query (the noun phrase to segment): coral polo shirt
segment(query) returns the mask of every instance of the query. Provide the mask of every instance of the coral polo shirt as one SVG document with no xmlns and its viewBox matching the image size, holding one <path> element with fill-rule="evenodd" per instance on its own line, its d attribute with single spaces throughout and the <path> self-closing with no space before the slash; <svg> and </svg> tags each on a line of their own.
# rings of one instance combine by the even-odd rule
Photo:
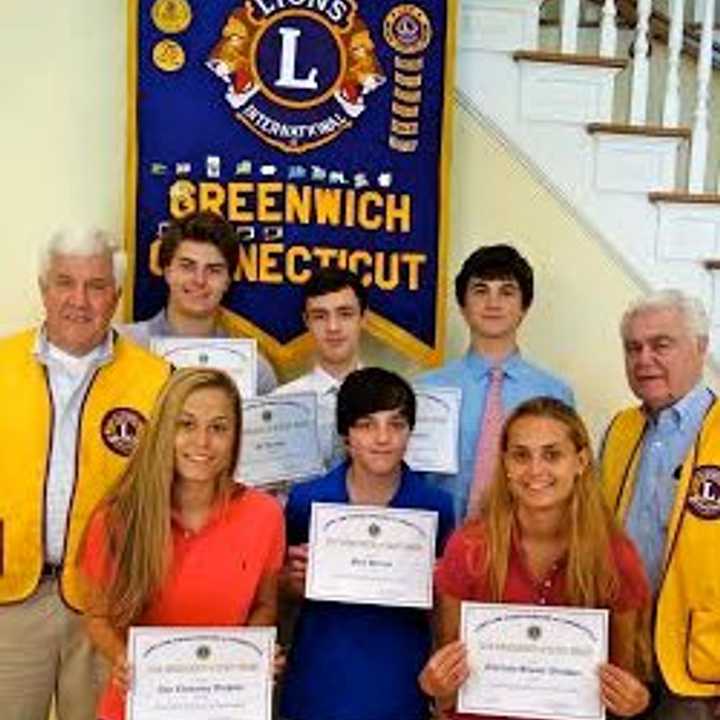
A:
<svg viewBox="0 0 720 720">
<path fill-rule="evenodd" d="M 285 547 L 283 514 L 277 502 L 266 494 L 249 488 L 240 488 L 228 503 L 218 507 L 203 528 L 196 532 L 185 529 L 174 519 L 172 524 L 173 556 L 166 583 L 134 624 L 144 626 L 240 626 L 246 623 L 261 579 L 280 570 L 284 557 Z M 89 526 L 81 561 L 82 569 L 92 583 L 100 588 L 106 587 L 112 574 L 113 562 L 108 553 L 105 514 L 97 511 Z M 125 698 L 109 682 L 98 704 L 99 720 L 123 720 Z"/>
</svg>

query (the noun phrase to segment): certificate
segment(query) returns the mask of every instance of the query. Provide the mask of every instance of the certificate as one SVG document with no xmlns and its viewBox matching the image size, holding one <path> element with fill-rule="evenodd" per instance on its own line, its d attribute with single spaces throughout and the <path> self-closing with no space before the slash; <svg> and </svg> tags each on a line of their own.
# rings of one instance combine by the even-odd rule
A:
<svg viewBox="0 0 720 720">
<path fill-rule="evenodd" d="M 259 486 L 290 479 L 305 478 L 323 473 L 324 468 L 319 447 L 317 421 L 317 395 L 313 392 L 275 395 L 243 401 L 243 427 L 238 479 L 250 485 Z"/>
<path fill-rule="evenodd" d="M 341 504 L 313 503 L 311 513 L 309 552 L 305 591 L 307 598 L 353 603 L 428 608 L 432 607 L 432 571 L 435 558 L 435 541 L 438 515 L 435 511 L 387 508 Z"/>
<path fill-rule="evenodd" d="M 467 647 L 471 675 L 459 690 L 458 712 L 554 720 L 604 720 L 605 710 L 600 698 L 598 668 L 608 658 L 608 611 L 603 609 L 466 603 L 461 604 L 461 638 Z"/>
<path fill-rule="evenodd" d="M 232 377 L 238 387 L 242 397 L 251 397 L 257 394 L 257 340 L 245 338 L 207 338 L 155 337 L 151 339 L 150 349 L 177 367 L 207 367 L 224 370 Z"/>
<path fill-rule="evenodd" d="M 274 651 L 275 629 L 256 627 L 187 628 L 159 627 L 132 627 L 129 632 L 128 659 L 132 669 L 132 679 L 126 702 L 127 720 L 232 720 L 271 720 L 272 666 Z"/>
<path fill-rule="evenodd" d="M 458 472 L 459 419 L 461 400 L 461 390 L 457 388 L 421 385 L 414 387 L 417 402 L 416 423 L 410 438 L 405 456 L 406 463 L 416 471 L 454 474 Z"/>
</svg>

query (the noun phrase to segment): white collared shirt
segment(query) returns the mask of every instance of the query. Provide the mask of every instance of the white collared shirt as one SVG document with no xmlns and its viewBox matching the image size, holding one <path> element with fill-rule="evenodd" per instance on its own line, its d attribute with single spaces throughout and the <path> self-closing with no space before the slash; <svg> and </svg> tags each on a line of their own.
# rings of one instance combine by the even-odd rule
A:
<svg viewBox="0 0 720 720">
<path fill-rule="evenodd" d="M 318 437 L 321 455 L 325 468 L 329 470 L 339 462 L 345 459 L 345 449 L 343 441 L 337 434 L 336 421 L 337 394 L 343 380 L 331 375 L 318 364 L 313 370 L 277 388 L 275 392 L 281 394 L 308 392 L 313 392 L 317 395 L 318 409 Z"/>
<path fill-rule="evenodd" d="M 75 357 L 50 344 L 43 329 L 38 335 L 34 351 L 37 360 L 47 368 L 53 409 L 51 447 L 45 498 L 45 559 L 48 563 L 60 564 L 63 560 L 67 520 L 76 477 L 76 458 L 81 409 L 92 378 L 99 367 L 111 361 L 113 354 L 113 334 L 109 332 L 104 342 L 82 357 Z"/>
</svg>

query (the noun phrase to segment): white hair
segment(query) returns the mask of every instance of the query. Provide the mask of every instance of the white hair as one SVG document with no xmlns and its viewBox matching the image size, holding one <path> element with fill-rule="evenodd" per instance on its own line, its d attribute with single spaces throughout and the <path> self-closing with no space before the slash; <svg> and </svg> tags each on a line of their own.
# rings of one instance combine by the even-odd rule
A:
<svg viewBox="0 0 720 720">
<path fill-rule="evenodd" d="M 116 290 L 122 290 L 127 264 L 126 254 L 115 236 L 104 230 L 97 228 L 73 228 L 56 230 L 41 247 L 39 252 L 38 273 L 41 282 L 45 282 L 54 256 L 65 255 L 84 257 L 99 255 L 110 255 Z"/>
<path fill-rule="evenodd" d="M 632 303 L 625 312 L 620 323 L 621 334 L 624 339 L 627 335 L 628 325 L 634 317 L 648 312 L 666 310 L 674 310 L 678 312 L 688 332 L 697 339 L 707 339 L 709 335 L 709 319 L 704 306 L 698 298 L 677 289 L 663 289 L 652 293 Z"/>
</svg>

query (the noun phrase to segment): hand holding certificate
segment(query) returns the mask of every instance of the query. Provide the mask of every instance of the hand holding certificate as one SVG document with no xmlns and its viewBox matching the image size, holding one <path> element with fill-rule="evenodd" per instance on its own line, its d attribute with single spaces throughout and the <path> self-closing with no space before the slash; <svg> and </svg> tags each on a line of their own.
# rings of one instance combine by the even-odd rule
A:
<svg viewBox="0 0 720 720">
<path fill-rule="evenodd" d="M 432 570 L 434 562 L 437 513 L 433 511 L 387 508 L 338 504 L 313 503 L 311 515 L 309 555 L 306 579 L 306 597 L 319 600 L 426 608 L 432 607 Z"/>
<path fill-rule="evenodd" d="M 133 673 L 133 681 L 127 697 L 127 720 L 220 720 L 271 720 L 272 670 L 275 628 L 185 628 L 131 627 L 129 635 L 128 653 Z"/>
<path fill-rule="evenodd" d="M 603 720 L 606 711 L 600 699 L 598 667 L 608 659 L 608 611 L 598 609 L 469 603 L 463 603 L 461 613 L 461 638 L 466 644 L 471 675 L 459 691 L 458 712 L 553 720 Z"/>
</svg>

